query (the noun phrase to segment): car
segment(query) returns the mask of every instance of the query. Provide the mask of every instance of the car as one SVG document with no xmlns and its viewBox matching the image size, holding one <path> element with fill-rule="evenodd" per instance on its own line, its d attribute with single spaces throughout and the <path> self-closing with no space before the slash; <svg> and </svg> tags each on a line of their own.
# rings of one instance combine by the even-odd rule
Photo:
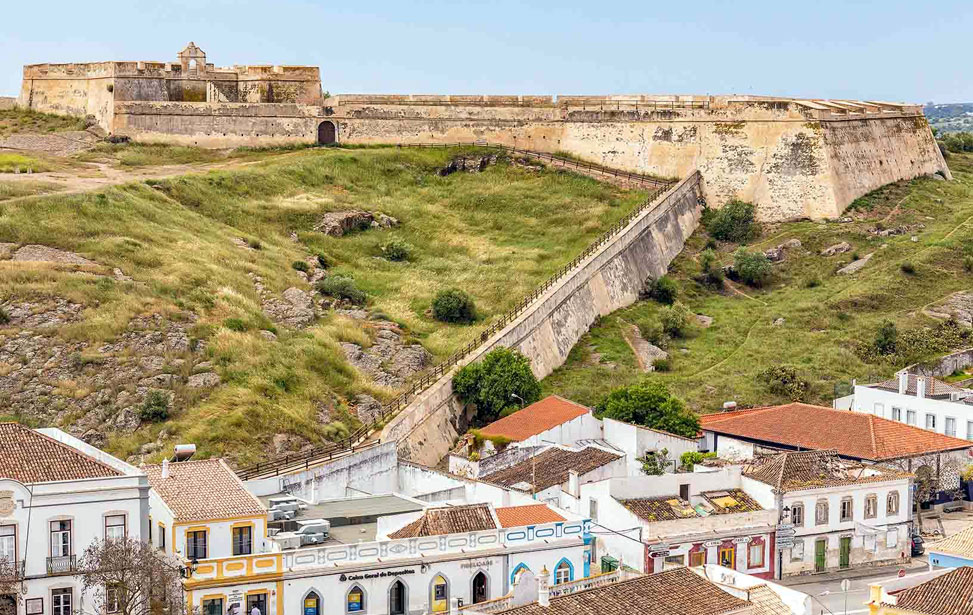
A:
<svg viewBox="0 0 973 615">
<path fill-rule="evenodd" d="M 914 557 L 919 556 L 924 554 L 924 542 L 923 538 L 919 535 L 913 535 L 911 541 L 911 556 Z"/>
</svg>

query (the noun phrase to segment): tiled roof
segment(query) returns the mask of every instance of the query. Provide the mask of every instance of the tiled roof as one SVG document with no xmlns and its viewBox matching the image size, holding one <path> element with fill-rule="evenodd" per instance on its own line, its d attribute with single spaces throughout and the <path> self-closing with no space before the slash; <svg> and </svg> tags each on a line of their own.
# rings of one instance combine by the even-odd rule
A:
<svg viewBox="0 0 973 615">
<path fill-rule="evenodd" d="M 969 559 L 973 559 L 973 527 L 969 527 L 940 541 L 926 544 L 927 551 L 950 554 L 960 556 Z"/>
<path fill-rule="evenodd" d="M 537 504 L 533 505 L 526 505 L 495 508 L 495 512 L 501 527 L 506 528 L 564 521 L 564 517 L 552 510 L 545 504 Z"/>
<path fill-rule="evenodd" d="M 538 491 L 567 482 L 570 469 L 583 475 L 623 457 L 593 446 L 576 451 L 553 447 L 531 458 L 517 464 L 482 477 L 486 481 L 509 487 L 522 483 L 533 486 L 534 490 Z"/>
<path fill-rule="evenodd" d="M 122 476 L 121 472 L 93 458 L 70 446 L 20 424 L 11 422 L 2 422 L 0 426 L 0 478 L 9 478 L 25 484 Z"/>
<path fill-rule="evenodd" d="M 168 463 L 169 477 L 162 479 L 162 465 L 145 465 L 144 469 L 153 488 L 172 511 L 178 521 L 197 521 L 254 516 L 264 516 L 268 513 L 256 497 L 245 488 L 236 475 L 221 459 L 212 459 Z"/>
<path fill-rule="evenodd" d="M 481 434 L 491 436 L 502 436 L 515 441 L 521 441 L 588 413 L 589 408 L 558 396 L 552 395 L 530 405 L 512 414 L 498 420 L 479 430 Z"/>
<path fill-rule="evenodd" d="M 805 449 L 836 449 L 839 455 L 850 458 L 878 461 L 918 456 L 931 453 L 965 449 L 972 447 L 970 442 L 872 415 L 800 403 L 704 415 L 700 417 L 702 430 L 766 443 Z"/>
<path fill-rule="evenodd" d="M 973 615 L 973 567 L 961 567 L 916 586 L 895 593 L 897 603 L 892 608 L 930 615 Z"/>
<path fill-rule="evenodd" d="M 421 517 L 389 535 L 393 539 L 440 535 L 497 529 L 497 524 L 488 504 L 475 504 L 460 506 L 451 506 L 427 509 Z"/>
<path fill-rule="evenodd" d="M 714 510 L 713 514 L 732 514 L 737 513 L 761 511 L 764 508 L 753 498 L 741 489 L 714 490 L 700 494 L 713 506 Z"/>
<path fill-rule="evenodd" d="M 651 498 L 640 498 L 620 500 L 620 503 L 641 519 L 651 522 L 669 521 L 690 518 L 701 517 L 690 504 L 676 495 Z"/>
<path fill-rule="evenodd" d="M 936 379 L 932 377 L 925 377 L 926 385 L 925 397 L 948 398 L 951 393 L 965 395 L 968 393 L 962 389 Z M 867 386 L 895 392 L 899 391 L 899 381 L 897 377 L 884 381 Z M 918 388 L 918 380 L 919 376 L 915 374 L 909 374 L 907 381 L 906 395 L 916 396 Z"/>
<path fill-rule="evenodd" d="M 662 572 L 551 598 L 549 606 L 545 607 L 533 603 L 502 611 L 510 615 L 596 615 L 638 613 L 650 613 L 654 615 L 721 615 L 743 611 L 750 613 L 750 603 L 727 593 L 714 584 L 698 576 L 685 567 Z"/>
<path fill-rule="evenodd" d="M 757 585 L 747 590 L 748 599 L 754 606 L 753 615 L 792 615 L 793 612 L 789 606 L 784 603 L 780 596 L 766 585 Z"/>
<path fill-rule="evenodd" d="M 745 476 L 772 486 L 781 492 L 864 483 L 886 481 L 908 476 L 908 474 L 889 469 L 883 469 L 876 466 L 849 466 L 839 458 L 835 450 L 783 452 L 773 456 L 755 459 L 744 471 Z"/>
</svg>

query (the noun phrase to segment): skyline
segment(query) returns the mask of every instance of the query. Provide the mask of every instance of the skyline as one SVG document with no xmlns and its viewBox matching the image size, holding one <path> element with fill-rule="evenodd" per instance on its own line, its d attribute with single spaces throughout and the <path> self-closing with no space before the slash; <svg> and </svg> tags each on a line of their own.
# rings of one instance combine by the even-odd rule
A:
<svg viewBox="0 0 973 615">
<path fill-rule="evenodd" d="M 239 64 L 303 64 L 320 66 L 324 90 L 334 93 L 508 94 L 746 94 L 808 98 L 838 98 L 939 103 L 973 101 L 973 83 L 965 69 L 952 67 L 948 58 L 962 58 L 959 42 L 973 25 L 973 10 L 956 0 L 937 3 L 935 13 L 917 18 L 914 4 L 887 2 L 877 11 L 868 1 L 849 4 L 826 0 L 811 7 L 784 6 L 764 1 L 735 5 L 709 0 L 689 6 L 642 6 L 628 1 L 595 7 L 572 0 L 525 5 L 507 0 L 490 3 L 433 0 L 412 6 L 377 0 L 366 7 L 297 0 L 193 3 L 178 0 L 164 4 L 101 2 L 99 8 L 53 0 L 44 20 L 37 20 L 32 8 L 20 3 L 8 8 L 0 32 L 8 50 L 0 60 L 0 95 L 17 95 L 23 64 L 120 60 L 170 61 L 190 39 L 203 48 L 216 66 Z"/>
</svg>

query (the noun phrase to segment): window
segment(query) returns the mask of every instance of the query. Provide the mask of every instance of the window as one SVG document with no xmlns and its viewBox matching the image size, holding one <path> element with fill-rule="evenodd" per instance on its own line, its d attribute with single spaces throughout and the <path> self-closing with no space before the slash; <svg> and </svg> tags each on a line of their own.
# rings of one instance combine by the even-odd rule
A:
<svg viewBox="0 0 973 615">
<path fill-rule="evenodd" d="M 853 501 L 851 497 L 842 498 L 840 508 L 840 521 L 844 522 L 853 520 Z"/>
<path fill-rule="evenodd" d="M 110 515 L 105 517 L 105 540 L 111 539 L 116 540 L 124 538 L 126 535 L 126 515 Z"/>
<path fill-rule="evenodd" d="M 233 555 L 248 555 L 252 553 L 252 526 L 245 526 L 232 528 L 232 543 Z"/>
<path fill-rule="evenodd" d="M 907 415 L 907 421 L 906 419 L 907 424 L 915 426 L 917 422 L 917 414 L 915 410 L 907 410 L 906 417 Z"/>
<path fill-rule="evenodd" d="M 365 612 L 365 601 L 363 589 L 356 585 L 349 590 L 346 602 L 346 611 L 349 613 Z"/>
<path fill-rule="evenodd" d="M 764 564 L 764 547 L 763 543 L 751 543 L 748 548 L 748 567 L 753 568 L 762 567 Z"/>
<path fill-rule="evenodd" d="M 875 415 L 880 417 L 884 417 L 884 405 L 881 403 L 875 403 L 874 406 L 874 413 Z"/>
<path fill-rule="evenodd" d="M 936 430 L 936 414 L 925 414 L 925 428 L 928 430 Z"/>
<path fill-rule="evenodd" d="M 685 566 L 685 555 L 671 555 L 664 558 L 664 567 L 667 569 L 671 567 L 681 567 Z"/>
<path fill-rule="evenodd" d="M 52 615 L 72 615 L 72 589 L 56 589 L 51 591 L 52 605 Z"/>
<path fill-rule="evenodd" d="M 202 615 L 223 615 L 223 598 L 216 598 L 214 599 L 204 599 L 202 602 Z"/>
<path fill-rule="evenodd" d="M 794 504 L 791 509 L 791 517 L 793 525 L 797 527 L 803 527 L 804 523 L 804 508 L 803 504 Z"/>
<path fill-rule="evenodd" d="M 401 580 L 397 580 L 393 584 L 389 591 L 389 615 L 403 615 L 406 611 L 406 589 L 404 584 Z"/>
<path fill-rule="evenodd" d="M 871 494 L 866 496 L 865 501 L 864 517 L 867 519 L 873 519 L 877 517 L 877 495 Z"/>
<path fill-rule="evenodd" d="M 246 596 L 246 613 L 242 615 L 267 615 L 267 593 L 258 593 L 256 594 L 251 594 Z"/>
<path fill-rule="evenodd" d="M 445 578 L 441 575 L 437 575 L 433 580 L 430 594 L 431 612 L 436 613 L 444 613 L 448 611 L 449 607 L 449 603 L 448 584 Z"/>
<path fill-rule="evenodd" d="M 693 567 L 703 566 L 705 563 L 706 555 L 705 551 L 690 552 L 690 566 Z"/>
<path fill-rule="evenodd" d="M 16 526 L 12 525 L 0 526 L 0 560 L 5 559 L 10 562 L 17 562 L 16 535 Z"/>
<path fill-rule="evenodd" d="M 956 437 L 956 419 L 953 417 L 945 417 L 944 426 L 944 432 L 946 436 Z"/>
<path fill-rule="evenodd" d="M 566 560 L 562 560 L 556 567 L 554 573 L 554 579 L 555 585 L 559 585 L 563 583 L 570 582 L 573 578 L 572 570 L 570 564 Z"/>
<path fill-rule="evenodd" d="M 967 440 L 973 441 L 973 420 L 969 420 L 968 422 L 967 420 Z"/>
<path fill-rule="evenodd" d="M 303 604 L 303 615 L 319 615 L 320 611 L 320 599 L 317 593 L 312 591 L 305 596 Z"/>
<path fill-rule="evenodd" d="M 897 407 L 893 407 L 892 410 L 892 415 L 891 417 L 893 420 L 900 421 L 902 420 L 902 409 Z"/>
<path fill-rule="evenodd" d="M 815 525 L 827 525 L 829 521 L 829 509 L 827 500 L 820 500 L 816 503 L 815 518 Z"/>
<path fill-rule="evenodd" d="M 63 520 L 61 521 L 52 521 L 50 524 L 51 557 L 63 557 L 71 555 L 72 547 L 71 520 Z M 69 613 L 71 607 L 69 594 L 67 606 Z"/>
<path fill-rule="evenodd" d="M 719 561 L 721 566 L 729 568 L 735 568 L 735 551 L 734 547 L 722 547 L 719 551 Z"/>
<path fill-rule="evenodd" d="M 899 510 L 899 494 L 896 490 L 888 494 L 887 501 L 887 515 L 891 516 L 898 514 Z"/>
<path fill-rule="evenodd" d="M 191 560 L 207 559 L 207 532 L 204 530 L 198 530 L 196 531 L 188 531 L 186 534 L 186 557 Z M 249 607 L 246 614 L 249 615 Z"/>
<path fill-rule="evenodd" d="M 164 551 L 166 547 L 166 529 L 164 525 L 158 525 L 158 549 Z"/>
<path fill-rule="evenodd" d="M 589 499 L 589 517 L 593 522 L 597 523 L 598 519 L 598 514 L 597 499 Z"/>
<path fill-rule="evenodd" d="M 791 550 L 791 561 L 803 561 L 804 557 L 804 540 L 800 538 L 795 538 L 792 545 Z"/>
<path fill-rule="evenodd" d="M 118 585 L 107 585 L 105 591 L 105 609 L 107 613 L 117 613 L 122 610 L 121 599 L 121 590 Z"/>
</svg>

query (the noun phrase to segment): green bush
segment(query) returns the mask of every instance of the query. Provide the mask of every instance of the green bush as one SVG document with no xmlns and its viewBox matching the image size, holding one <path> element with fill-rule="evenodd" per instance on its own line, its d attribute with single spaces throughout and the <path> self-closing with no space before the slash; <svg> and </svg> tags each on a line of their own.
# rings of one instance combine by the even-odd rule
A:
<svg viewBox="0 0 973 615">
<path fill-rule="evenodd" d="M 758 376 L 758 380 L 766 384 L 769 391 L 774 394 L 786 398 L 791 401 L 805 401 L 810 391 L 810 383 L 799 376 L 795 367 L 783 365 L 776 365 L 763 370 Z"/>
<path fill-rule="evenodd" d="M 913 275 L 916 273 L 916 269 L 914 265 L 910 262 L 903 262 L 900 266 L 900 270 L 904 273 L 908 275 Z"/>
<path fill-rule="evenodd" d="M 309 271 L 310 267 L 307 262 L 301 260 L 297 260 L 292 263 L 292 268 L 298 271 L 305 272 L 305 273 Z"/>
<path fill-rule="evenodd" d="M 702 283 L 714 286 L 722 286 L 724 278 L 724 274 L 721 265 L 717 256 L 713 249 L 706 249 L 699 255 L 699 261 L 701 269 L 699 280 Z"/>
<path fill-rule="evenodd" d="M 332 266 L 332 260 L 328 256 L 323 253 L 316 253 L 316 259 L 318 263 L 321 268 L 326 269 Z"/>
<path fill-rule="evenodd" d="M 690 324 L 690 314 L 687 308 L 680 304 L 664 307 L 660 310 L 659 317 L 661 326 L 664 333 L 673 338 L 680 338 L 685 337 L 689 330 Z"/>
<path fill-rule="evenodd" d="M 0 306 L 0 325 L 5 325 L 10 322 L 11 318 L 8 311 L 4 308 Z"/>
<path fill-rule="evenodd" d="M 675 302 L 678 291 L 678 287 L 675 280 L 666 275 L 664 275 L 656 279 L 650 281 L 645 294 L 650 298 L 662 304 L 671 305 Z"/>
<path fill-rule="evenodd" d="M 142 404 L 139 409 L 139 416 L 142 421 L 149 422 L 159 422 L 167 420 L 170 414 L 170 404 L 168 395 L 164 392 L 159 390 L 151 390 Z"/>
<path fill-rule="evenodd" d="M 639 383 L 615 389 L 604 398 L 595 408 L 595 413 L 598 418 L 606 417 L 664 431 L 689 438 L 695 438 L 699 430 L 699 418 L 695 413 L 687 408 L 681 400 L 671 395 L 663 383 L 644 381 Z"/>
<path fill-rule="evenodd" d="M 816 276 L 812 276 L 805 280 L 804 285 L 806 289 L 815 288 L 820 286 L 822 282 L 821 282 L 820 278 Z"/>
<path fill-rule="evenodd" d="M 717 211 L 707 209 L 704 213 L 702 222 L 710 235 L 717 239 L 737 243 L 744 243 L 758 236 L 760 232 L 760 227 L 756 220 L 754 204 L 733 199 Z"/>
<path fill-rule="evenodd" d="M 413 250 L 411 244 L 399 239 L 390 239 L 381 246 L 382 255 L 388 260 L 397 262 L 409 260 Z"/>
<path fill-rule="evenodd" d="M 501 414 L 506 415 L 521 409 L 520 398 L 527 405 L 540 399 L 541 388 L 531 369 L 529 360 L 519 352 L 506 348 L 497 348 L 486 354 L 482 360 L 465 366 L 457 372 L 453 379 L 453 391 L 465 404 L 476 404 L 477 422 L 487 423 L 497 419 Z"/>
<path fill-rule="evenodd" d="M 476 313 L 474 301 L 465 291 L 458 289 L 447 289 L 438 292 L 432 303 L 432 311 L 434 319 L 448 323 L 472 323 L 476 317 Z"/>
<path fill-rule="evenodd" d="M 666 334 L 661 324 L 653 319 L 648 321 L 640 322 L 638 326 L 640 336 L 645 340 L 660 348 L 664 349 L 668 347 L 669 338 Z"/>
<path fill-rule="evenodd" d="M 242 319 L 238 318 L 228 318 L 224 320 L 223 325 L 226 328 L 233 331 L 244 332 L 248 329 L 247 325 Z"/>
<path fill-rule="evenodd" d="M 734 252 L 734 270 L 741 280 L 748 285 L 758 288 L 763 286 L 768 283 L 772 275 L 773 271 L 772 265 L 766 255 L 758 251 L 751 252 L 741 247 Z"/>
<path fill-rule="evenodd" d="M 896 325 L 891 320 L 887 320 L 882 323 L 877 332 L 873 345 L 878 354 L 885 355 L 890 355 L 896 352 L 898 333 Z"/>
<path fill-rule="evenodd" d="M 262 250 L 262 245 L 259 239 L 252 238 L 247 240 L 247 243 L 250 248 L 256 250 Z"/>
<path fill-rule="evenodd" d="M 717 455 L 715 452 L 710 452 L 704 453 L 696 451 L 685 451 L 680 457 L 680 463 L 681 467 L 689 471 L 693 471 L 695 465 L 707 459 L 715 459 Z"/>
<path fill-rule="evenodd" d="M 344 299 L 356 305 L 363 305 L 367 302 L 367 297 L 366 293 L 357 287 L 352 277 L 341 275 L 330 275 L 319 281 L 316 286 L 317 290 L 323 295 L 339 299 Z"/>
<path fill-rule="evenodd" d="M 667 372 L 671 371 L 671 359 L 667 358 L 660 358 L 662 357 L 656 359 L 652 362 L 652 366 L 656 372 Z"/>
</svg>

